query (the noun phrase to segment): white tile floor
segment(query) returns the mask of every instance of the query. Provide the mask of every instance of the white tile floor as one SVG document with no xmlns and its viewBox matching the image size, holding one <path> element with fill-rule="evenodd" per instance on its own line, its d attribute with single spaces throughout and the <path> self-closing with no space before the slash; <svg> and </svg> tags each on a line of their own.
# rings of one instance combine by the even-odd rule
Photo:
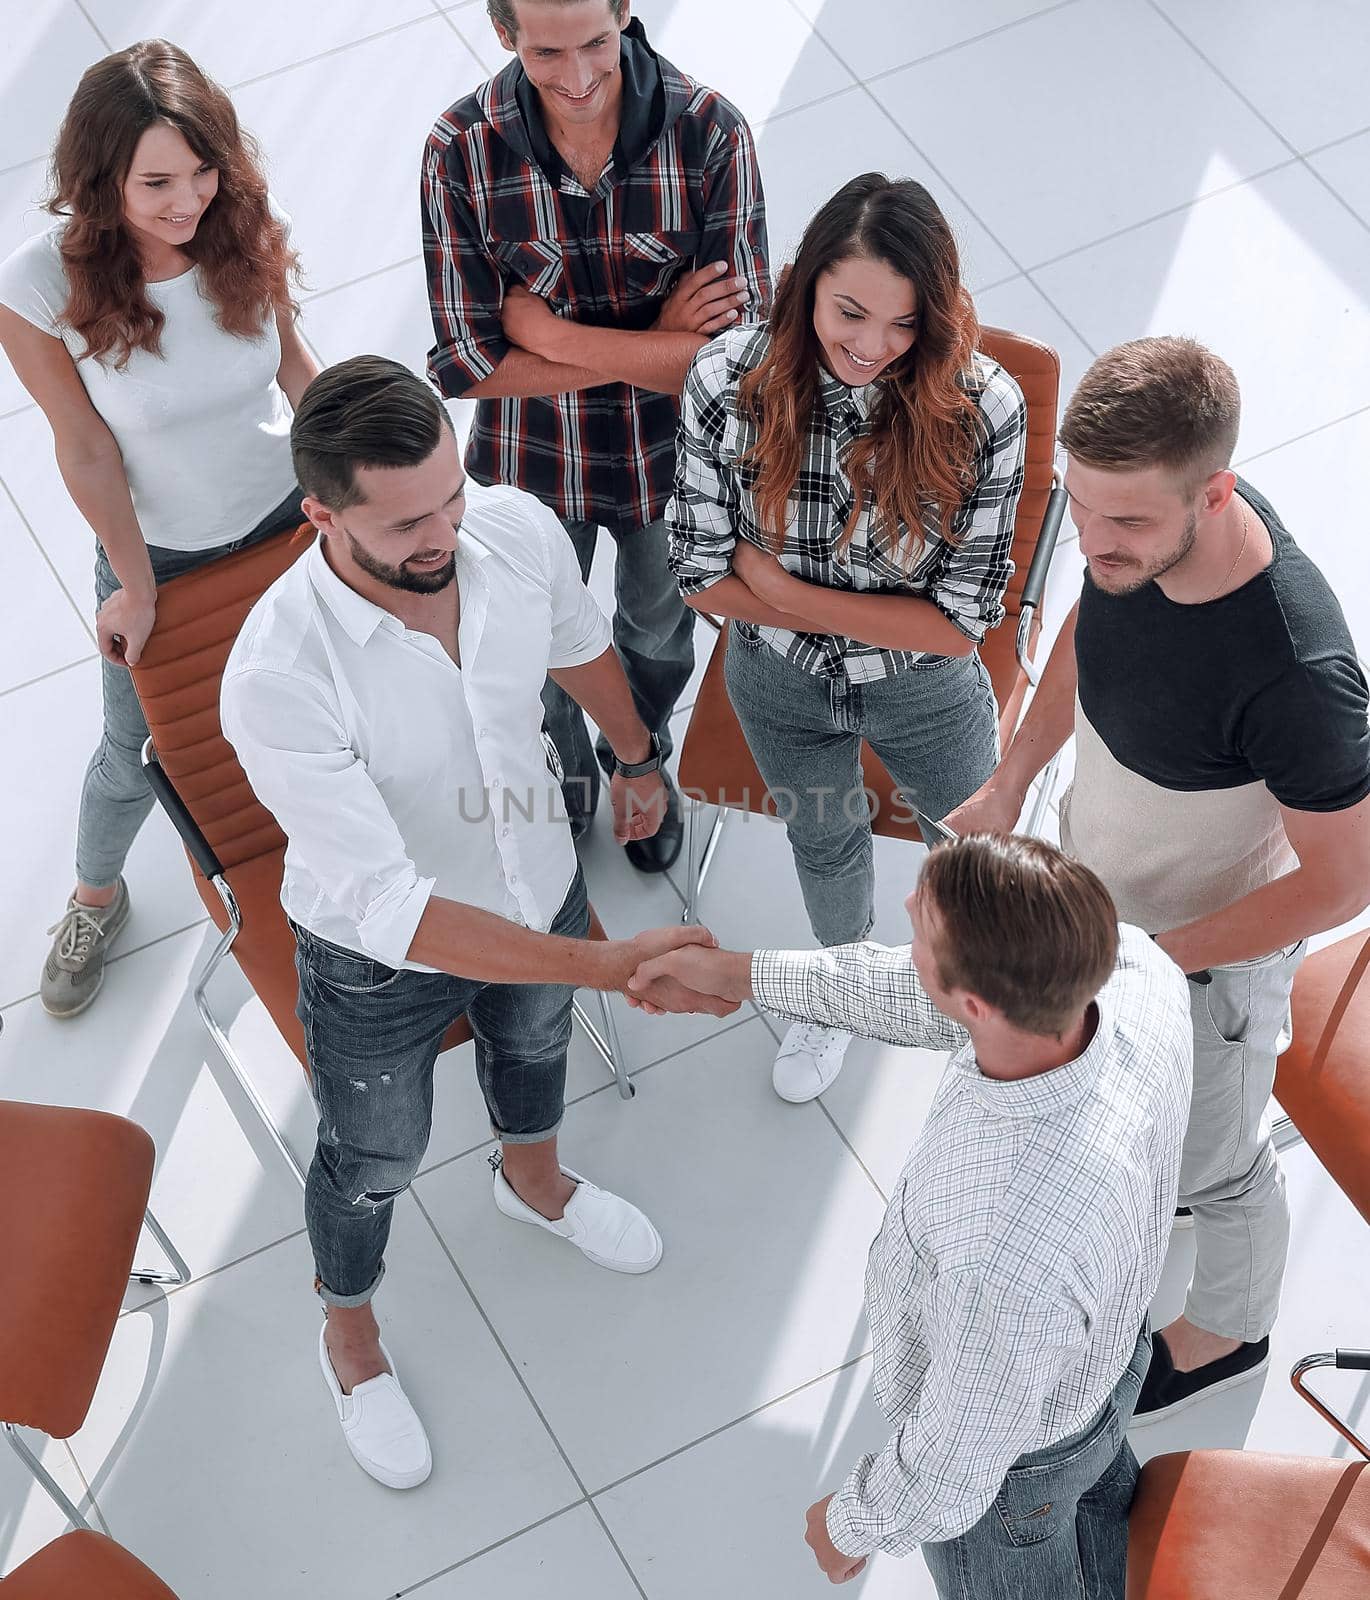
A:
<svg viewBox="0 0 1370 1600">
<path fill-rule="evenodd" d="M 364 1480 L 343 1453 L 318 1376 L 299 1195 L 199 1027 L 186 985 L 212 943 L 169 829 L 154 816 L 129 863 L 135 910 L 97 1010 L 67 1026 L 47 1019 L 34 997 L 45 934 L 67 891 L 78 782 L 98 724 L 88 533 L 61 489 L 43 420 L 0 360 L 0 744 L 8 754 L 0 893 L 0 1095 L 115 1109 L 147 1125 L 159 1148 L 154 1204 L 196 1272 L 184 1291 L 131 1293 L 86 1427 L 45 1454 L 62 1483 L 189 1600 L 504 1596 L 663 1600 L 721 1593 L 789 1599 L 821 1589 L 800 1537 L 803 1510 L 886 1432 L 872 1407 L 859 1284 L 866 1245 L 937 1079 L 938 1058 L 862 1043 L 824 1103 L 788 1110 L 768 1090 L 774 1028 L 750 1010 L 731 1020 L 621 1018 L 641 1093 L 622 1104 L 583 1041 L 572 1054 L 567 1158 L 648 1204 L 668 1239 L 663 1267 L 646 1281 L 611 1279 L 496 1217 L 487 1198 L 481 1111 L 466 1050 L 444 1062 L 430 1162 L 399 1211 L 382 1307 L 389 1341 L 433 1432 L 436 1472 L 422 1491 L 394 1496 Z M 1064 0 L 747 0 L 637 0 L 660 48 L 737 101 L 756 127 L 778 259 L 835 185 L 868 167 L 925 178 L 957 224 L 984 320 L 1034 333 L 1059 348 L 1068 385 L 1107 344 L 1146 331 L 1191 331 L 1229 357 L 1245 385 L 1244 462 L 1339 588 L 1364 654 L 1370 654 L 1370 590 L 1351 473 L 1370 447 L 1362 380 L 1370 353 L 1370 29 L 1360 0 Z M 106 51 L 155 33 L 175 38 L 225 81 L 264 147 L 308 269 L 306 332 L 325 361 L 370 348 L 421 365 L 429 336 L 416 229 L 417 149 L 434 115 L 502 61 L 479 2 L 297 0 L 208 7 L 188 0 L 38 0 L 10 17 L 0 77 L 0 253 L 36 228 L 46 150 L 80 70 Z M 1296 1222 L 1291 1269 L 1270 1377 L 1139 1441 L 1147 1451 L 1208 1443 L 1338 1454 L 1341 1445 L 1283 1381 L 1297 1354 L 1364 1342 L 1370 1234 L 1306 1149 L 1285 1158 Z M 727 943 L 809 942 L 788 854 L 776 825 L 732 822 L 703 909 Z M 310 1142 L 311 1112 L 298 1071 L 235 972 L 214 996 L 297 1150 Z M 593 897 L 611 930 L 674 920 L 680 881 L 638 881 L 601 831 L 586 856 Z M 0 1573 L 60 1531 L 60 1517 L 0 1452 Z M 913 852 L 881 842 L 879 936 L 897 940 Z M 921 1563 L 878 1559 L 855 1587 L 873 1600 L 932 1593 Z M 1057 624 L 1078 586 L 1079 551 L 1063 545 L 1048 600 Z M 1189 1263 L 1180 1235 L 1157 1308 L 1172 1315 Z M 1370 1386 L 1344 1375 L 1326 1383 L 1353 1412 L 1370 1404 Z"/>
</svg>

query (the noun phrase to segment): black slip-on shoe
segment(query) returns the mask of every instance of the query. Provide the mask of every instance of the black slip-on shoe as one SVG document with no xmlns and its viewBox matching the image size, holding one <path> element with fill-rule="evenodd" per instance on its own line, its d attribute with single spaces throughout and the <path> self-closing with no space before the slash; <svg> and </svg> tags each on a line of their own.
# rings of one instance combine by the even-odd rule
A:
<svg viewBox="0 0 1370 1600">
<path fill-rule="evenodd" d="M 1195 1225 L 1191 1208 L 1183 1206 L 1177 1206 L 1174 1215 L 1173 1228 L 1181 1230 L 1191 1228 Z"/>
<path fill-rule="evenodd" d="M 1143 1426 L 1173 1415 L 1191 1405 L 1243 1382 L 1265 1369 L 1269 1360 L 1269 1337 L 1245 1343 L 1231 1354 L 1187 1372 L 1176 1371 L 1163 1335 L 1154 1336 L 1151 1360 L 1134 1412 L 1132 1426 Z"/>
</svg>

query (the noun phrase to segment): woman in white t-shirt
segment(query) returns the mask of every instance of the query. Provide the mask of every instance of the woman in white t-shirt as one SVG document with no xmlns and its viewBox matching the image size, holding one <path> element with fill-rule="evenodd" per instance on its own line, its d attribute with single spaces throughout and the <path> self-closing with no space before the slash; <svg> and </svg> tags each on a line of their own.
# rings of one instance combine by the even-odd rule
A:
<svg viewBox="0 0 1370 1600">
<path fill-rule="evenodd" d="M 230 100 L 181 50 L 164 41 L 146 41 L 109 56 L 86 71 L 68 108 L 53 157 L 55 225 L 25 242 L 0 265 L 0 342 L 24 385 L 49 419 L 63 482 L 96 536 L 97 637 L 103 661 L 104 736 L 88 768 L 81 799 L 74 889 L 41 977 L 41 999 L 51 1014 L 68 1017 L 86 1008 L 99 990 L 108 946 L 128 918 L 124 858 L 153 803 L 138 760 L 146 729 L 126 664 L 137 662 L 155 620 L 157 584 L 302 519 L 288 441 L 291 412 L 317 368 L 298 335 L 288 279 L 298 271 L 285 217 L 271 204 L 254 143 L 240 128 Z"/>
</svg>

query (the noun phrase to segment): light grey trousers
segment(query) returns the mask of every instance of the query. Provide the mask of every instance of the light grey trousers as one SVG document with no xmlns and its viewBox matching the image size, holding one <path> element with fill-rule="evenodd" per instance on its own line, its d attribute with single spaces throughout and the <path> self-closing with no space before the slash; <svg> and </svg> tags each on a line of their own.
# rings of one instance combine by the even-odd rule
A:
<svg viewBox="0 0 1370 1600">
<path fill-rule="evenodd" d="M 1189 983 L 1194 1039 L 1194 1085 L 1180 1174 L 1180 1203 L 1193 1211 L 1197 1259 L 1184 1313 L 1190 1322 L 1215 1334 L 1244 1341 L 1256 1341 L 1270 1332 L 1276 1318 L 1289 1243 L 1289 1219 L 1284 1180 L 1272 1139 L 1268 1108 L 1278 1056 L 1290 1041 L 1289 995 L 1306 941 L 1262 958 L 1212 970 L 1210 984 Z"/>
</svg>

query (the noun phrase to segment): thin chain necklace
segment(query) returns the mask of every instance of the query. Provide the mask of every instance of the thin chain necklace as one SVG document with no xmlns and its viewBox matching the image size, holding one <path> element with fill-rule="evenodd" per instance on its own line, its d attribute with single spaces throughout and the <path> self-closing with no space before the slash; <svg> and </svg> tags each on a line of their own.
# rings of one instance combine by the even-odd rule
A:
<svg viewBox="0 0 1370 1600">
<path fill-rule="evenodd" d="M 1243 501 L 1241 508 L 1243 535 L 1240 547 L 1236 557 L 1224 578 L 1213 592 L 1201 604 L 1209 603 L 1221 593 L 1235 572 L 1246 550 L 1249 536 L 1249 521 L 1246 507 Z"/>
</svg>

